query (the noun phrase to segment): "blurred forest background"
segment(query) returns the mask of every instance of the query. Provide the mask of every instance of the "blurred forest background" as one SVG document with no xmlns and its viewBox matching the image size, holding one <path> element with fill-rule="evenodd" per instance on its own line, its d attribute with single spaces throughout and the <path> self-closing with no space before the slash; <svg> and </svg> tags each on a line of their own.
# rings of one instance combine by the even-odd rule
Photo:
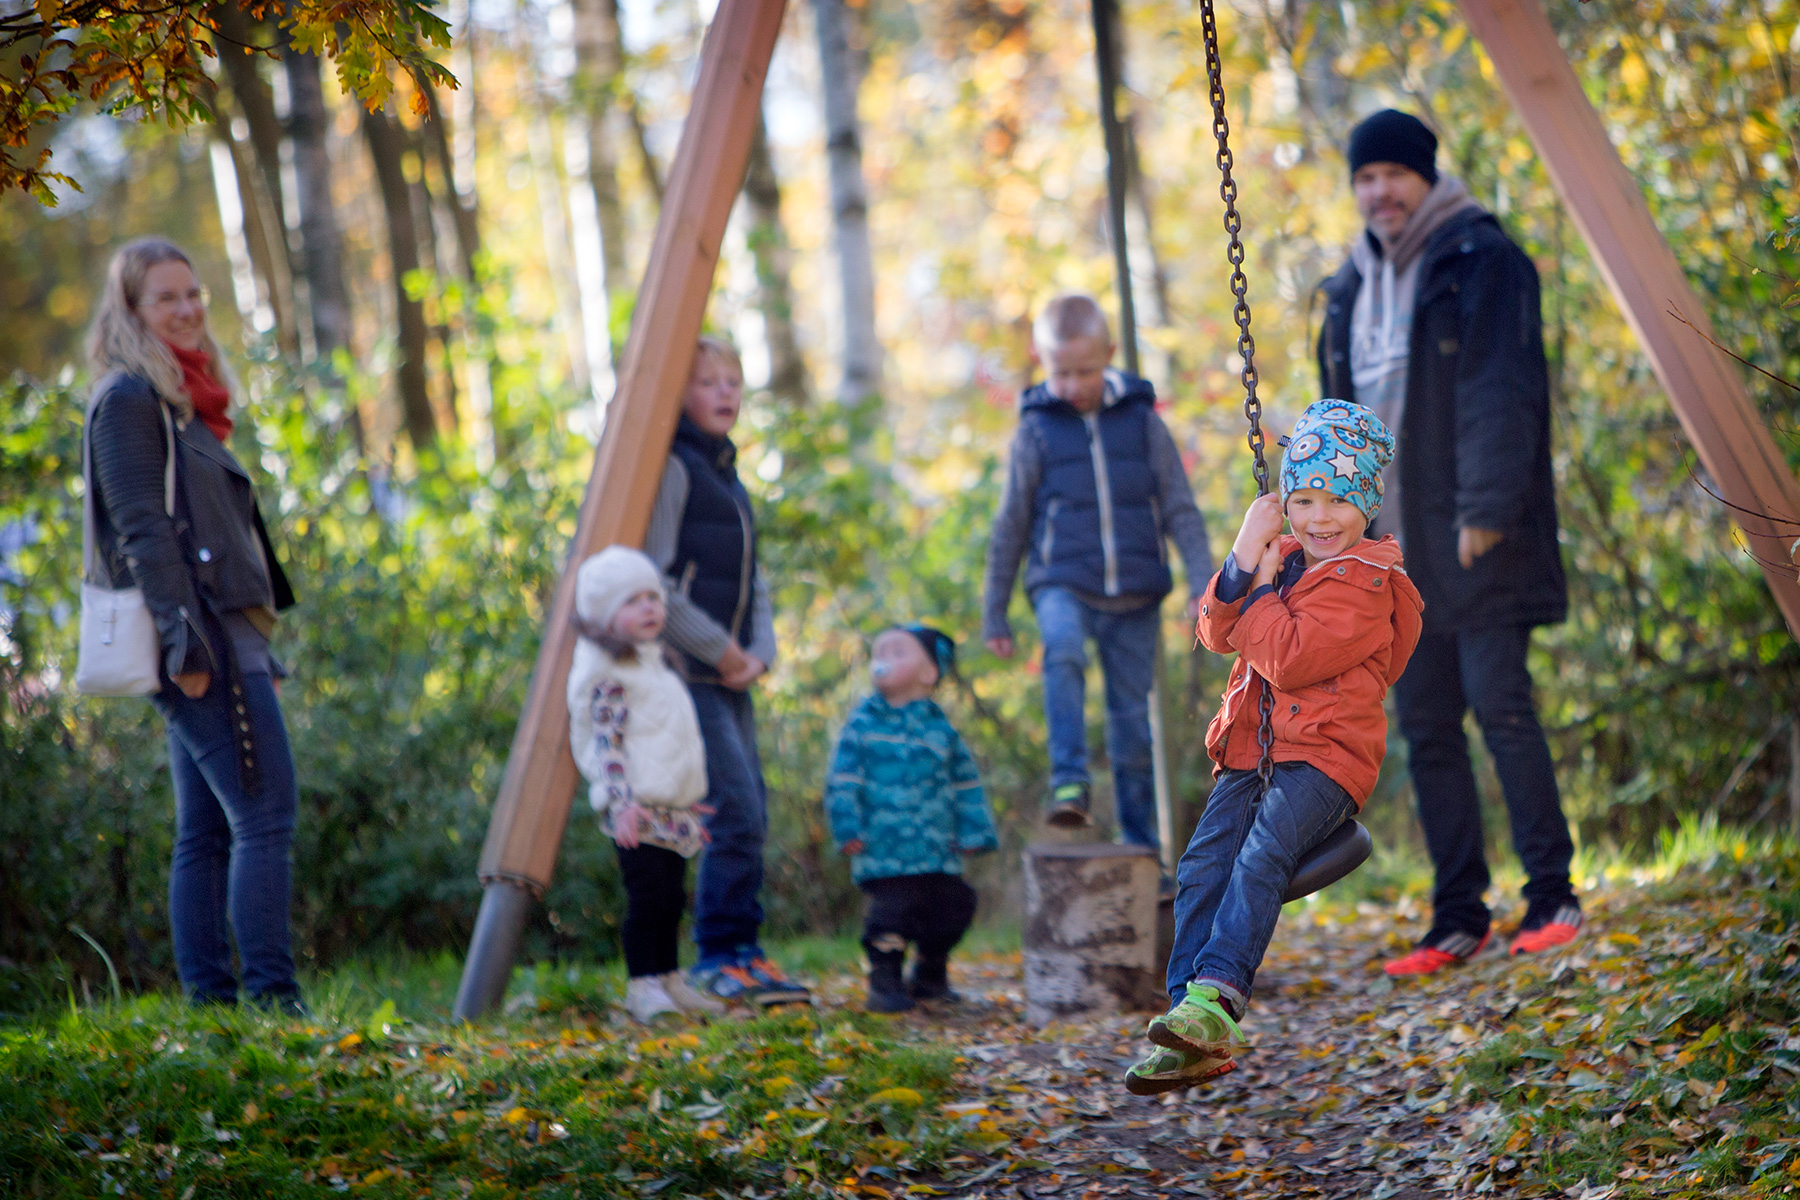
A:
<svg viewBox="0 0 1800 1200">
<path fill-rule="evenodd" d="M 613 381 L 709 12 L 703 0 L 450 0 L 452 90 L 399 77 L 390 103 L 370 113 L 309 53 L 219 58 L 212 121 L 179 130 L 78 109 L 57 125 L 52 166 L 78 180 L 46 208 L 21 191 L 0 197 L 0 540 L 0 955 L 18 964 L 82 959 L 91 933 L 140 984 L 170 978 L 164 897 L 172 808 L 159 723 L 145 702 L 77 699 L 69 685 L 80 556 L 81 341 L 112 249 L 130 237 L 160 232 L 188 247 L 212 292 L 211 321 L 248 385 L 233 449 L 259 473 L 265 508 L 302 600 L 276 639 L 302 789 L 296 877 L 297 942 L 314 966 L 380 947 L 461 950 L 480 893 L 473 868 Z M 978 876 L 1001 920 L 1047 776 L 1033 656 L 1001 664 L 977 643 L 981 569 L 1035 306 L 1066 288 L 1114 298 L 1089 8 L 1076 0 L 815 0 L 793 4 L 771 74 L 757 144 L 723 252 L 708 324 L 743 347 L 752 395 L 739 431 L 784 650 L 758 701 L 773 810 L 768 901 L 778 931 L 836 931 L 857 910 L 818 805 L 834 728 L 865 686 L 866 640 L 886 620 L 931 619 L 962 639 L 965 679 L 944 700 L 975 749 L 1010 843 Z M 1554 389 L 1556 459 L 1574 616 L 1538 636 L 1534 663 L 1568 808 L 1584 852 L 1632 855 L 1686 817 L 1771 827 L 1800 812 L 1800 655 L 1699 470 L 1669 407 L 1454 6 L 1445 0 L 1235 0 L 1220 13 L 1264 396 L 1277 432 L 1315 395 L 1313 292 L 1358 230 L 1340 145 L 1357 118 L 1385 104 L 1421 112 L 1445 134 L 1440 160 L 1494 210 L 1540 266 Z M 1790 240 L 1800 177 L 1800 5 L 1793 0 L 1554 0 L 1548 7 L 1570 56 L 1727 345 L 1771 371 L 1800 377 L 1800 252 Z M 1146 373 L 1157 383 L 1220 553 L 1251 493 L 1197 8 L 1183 0 L 1137 0 L 1125 6 L 1123 75 L 1138 168 L 1127 217 Z M 531 953 L 607 955 L 621 911 L 611 855 L 578 807 Z M 1226 665 L 1191 646 L 1173 599 L 1167 607 L 1168 727 L 1180 834 L 1190 829 L 1209 785 L 1201 741 Z M 1361 887 L 1418 885 L 1418 841 L 1398 738 L 1367 818 L 1384 853 Z M 1783 446 L 1800 459 L 1800 401 L 1759 376 L 1748 381 Z M 280 45 L 273 26 L 231 10 L 239 42 Z M 1490 830 L 1503 847 L 1506 820 L 1489 772 Z"/>
</svg>

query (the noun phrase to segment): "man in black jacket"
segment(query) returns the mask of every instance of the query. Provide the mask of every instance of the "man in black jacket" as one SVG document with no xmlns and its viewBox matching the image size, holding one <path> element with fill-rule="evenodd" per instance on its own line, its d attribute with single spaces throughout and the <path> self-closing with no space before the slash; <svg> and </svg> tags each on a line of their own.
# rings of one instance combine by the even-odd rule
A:
<svg viewBox="0 0 1800 1200">
<path fill-rule="evenodd" d="M 1398 453 L 1384 476 L 1384 502 L 1372 536 L 1392 534 L 1401 540 L 1408 572 L 1426 600 L 1424 635 L 1395 693 L 1421 819 L 1436 874 L 1433 926 L 1410 954 L 1385 965 L 1390 975 L 1427 974 L 1468 958 L 1487 944 L 1490 922 L 1480 806 L 1463 726 L 1464 712 L 1472 707 L 1504 790 L 1515 847 L 1527 874 L 1527 914 L 1509 947 L 1512 954 L 1540 952 L 1575 940 L 1583 920 L 1567 874 L 1573 850 L 1548 749 L 1535 709 L 1526 658 L 1531 628 L 1564 619 L 1568 604 L 1560 554 L 1549 441 L 1549 397 L 1536 268 L 1459 181 L 1435 170 L 1437 139 L 1416 117 L 1386 109 L 1364 120 L 1351 134 L 1348 156 L 1358 208 L 1369 224 L 1344 266 L 1322 286 L 1328 306 L 1318 354 L 1324 396 L 1362 402 L 1398 433 Z"/>
</svg>

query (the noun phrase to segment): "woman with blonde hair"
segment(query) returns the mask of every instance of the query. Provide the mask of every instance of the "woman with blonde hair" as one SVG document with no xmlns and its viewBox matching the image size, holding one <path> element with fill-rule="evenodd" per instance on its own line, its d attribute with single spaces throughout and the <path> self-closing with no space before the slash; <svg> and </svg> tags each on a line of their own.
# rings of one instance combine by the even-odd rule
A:
<svg viewBox="0 0 1800 1200">
<path fill-rule="evenodd" d="M 177 967 L 185 991 L 193 1003 L 235 1004 L 239 983 L 233 973 L 227 927 L 235 934 L 247 998 L 265 1006 L 301 1011 L 289 941 L 290 856 L 297 801 L 295 770 L 273 679 L 281 673 L 268 643 L 278 611 L 293 604 L 293 593 L 273 552 L 248 475 L 226 446 L 235 381 L 206 325 L 206 294 L 185 252 L 167 240 L 145 237 L 120 248 L 111 263 L 87 348 L 97 382 L 87 411 L 84 473 L 91 504 L 88 530 L 89 581 L 107 588 L 139 587 L 159 632 L 162 686 L 151 698 L 166 722 L 177 826 L 170 878 L 170 917 Z M 173 496 L 165 488 L 172 452 Z"/>
</svg>

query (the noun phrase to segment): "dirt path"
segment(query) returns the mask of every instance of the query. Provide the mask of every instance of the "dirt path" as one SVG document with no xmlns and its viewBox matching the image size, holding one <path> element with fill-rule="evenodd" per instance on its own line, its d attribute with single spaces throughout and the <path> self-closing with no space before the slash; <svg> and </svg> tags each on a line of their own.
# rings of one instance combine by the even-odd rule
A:
<svg viewBox="0 0 1800 1200">
<path fill-rule="evenodd" d="M 1234 1073 L 1190 1091 L 1157 1098 L 1132 1097 L 1122 1088 L 1122 1071 L 1142 1053 L 1143 1014 L 1036 1030 L 1024 1022 L 1018 957 L 956 963 L 955 982 L 967 997 L 961 1006 L 901 1018 L 919 1037 L 948 1040 L 966 1060 L 964 1102 L 953 1107 L 991 1140 L 999 1160 L 969 1163 L 934 1186 L 956 1196 L 1050 1196 L 1275 1195 L 1407 1200 L 1446 1194 L 1460 1159 L 1465 1115 L 1456 1111 L 1447 1082 L 1450 1061 L 1502 1023 L 1503 1012 L 1488 1002 L 1508 964 L 1493 952 L 1449 977 L 1397 988 L 1380 971 L 1380 960 L 1402 944 L 1392 911 L 1383 909 L 1332 924 L 1329 917 L 1284 917 L 1260 975 L 1245 1031 L 1254 1044 Z M 855 980 L 828 983 L 826 1002 L 854 1003 L 860 994 Z"/>
</svg>

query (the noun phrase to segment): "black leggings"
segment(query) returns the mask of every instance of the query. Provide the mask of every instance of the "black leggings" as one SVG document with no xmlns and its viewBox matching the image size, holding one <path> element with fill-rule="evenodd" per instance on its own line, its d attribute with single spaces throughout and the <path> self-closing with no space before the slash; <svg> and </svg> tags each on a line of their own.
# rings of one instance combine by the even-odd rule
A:
<svg viewBox="0 0 1800 1200">
<path fill-rule="evenodd" d="M 623 947 L 629 977 L 665 974 L 678 968 L 679 927 L 686 900 L 684 888 L 687 860 L 679 854 L 660 846 L 641 844 L 633 849 L 616 847 L 627 898 L 627 908 L 622 930 Z"/>
</svg>

